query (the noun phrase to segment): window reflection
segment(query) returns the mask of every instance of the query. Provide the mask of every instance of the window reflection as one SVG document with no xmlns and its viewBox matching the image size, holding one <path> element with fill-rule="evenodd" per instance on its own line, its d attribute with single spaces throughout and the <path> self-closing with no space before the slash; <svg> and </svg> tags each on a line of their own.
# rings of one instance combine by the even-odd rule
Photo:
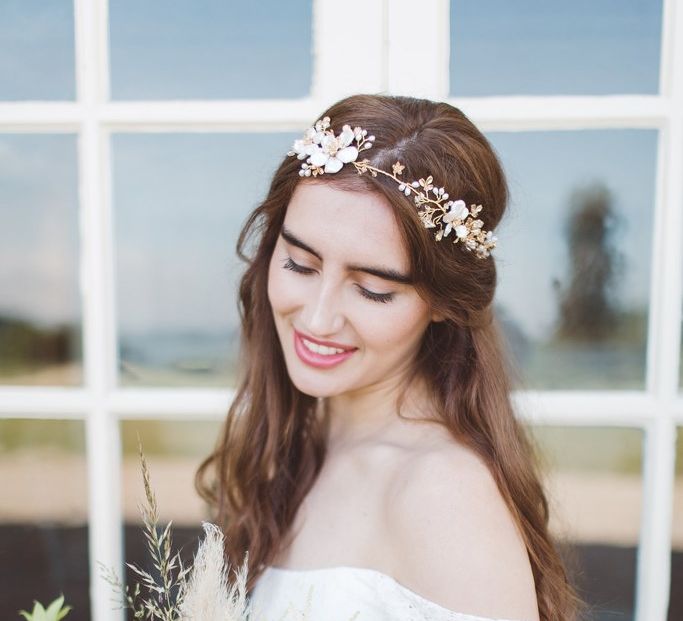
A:
<svg viewBox="0 0 683 621">
<path fill-rule="evenodd" d="M 239 320 L 236 301 L 237 285 L 244 266 L 236 257 L 235 246 L 239 230 L 247 215 L 265 195 L 267 180 L 295 137 L 289 134 L 229 134 L 117 135 L 113 137 L 115 234 L 116 240 L 120 384 L 125 385 L 193 385 L 197 386 L 234 385 L 239 334 Z"/>
<path fill-rule="evenodd" d="M 75 98 L 73 0 L 51 0 L 47 2 L 32 0 L 4 0 L 0 4 L 0 87 L 0 100 L 66 100 Z"/>
<path fill-rule="evenodd" d="M 542 426 L 530 426 L 531 431 L 538 444 L 547 479 L 546 488 L 550 506 L 550 531 L 559 541 L 580 595 L 590 606 L 595 619 L 617 618 L 626 620 L 634 618 L 637 556 L 641 515 L 642 491 L 642 447 L 643 435 L 640 430 L 623 428 L 585 428 Z"/>
<path fill-rule="evenodd" d="M 451 24 L 450 93 L 457 96 L 653 94 L 658 92 L 662 19 L 662 0 L 616 0 L 560 2 L 538 2 L 534 0 L 450 0 Z"/>
<path fill-rule="evenodd" d="M 90 618 L 88 561 L 87 486 L 83 422 L 75 421 L 0 419 L 0 561 L 0 601 L 9 618 L 19 609 L 32 610 L 34 599 L 47 604 L 63 592 L 74 609 L 69 614 L 70 619 L 85 621 Z"/>
<path fill-rule="evenodd" d="M 0 134 L 0 384 L 76 385 L 82 382 L 81 326 L 80 297 L 78 287 L 78 213 L 76 143 L 74 135 L 22 135 Z"/>
<path fill-rule="evenodd" d="M 680 340 L 680 348 L 679 369 L 679 393 L 683 388 L 683 327 L 682 325 Z M 680 315 L 683 320 L 683 308 Z"/>
<path fill-rule="evenodd" d="M 200 463 L 212 450 L 218 438 L 221 421 L 177 421 L 127 420 L 121 422 L 123 460 L 123 512 L 126 523 L 133 524 L 142 523 L 138 506 L 145 499 L 141 473 L 138 444 L 139 435 L 146 461 L 150 471 L 152 486 L 156 494 L 161 522 L 172 520 L 177 525 L 198 527 L 202 519 L 207 519 L 206 507 L 195 491 L 193 476 Z"/>
<path fill-rule="evenodd" d="M 644 387 L 657 132 L 650 130 L 587 130 L 579 131 L 495 133 L 489 135 L 507 171 L 510 188 L 510 209 L 499 228 L 500 247 L 496 249 L 500 277 L 496 300 L 497 310 L 527 387 L 546 389 L 607 389 Z"/>
<path fill-rule="evenodd" d="M 683 617 L 683 590 L 681 586 L 683 582 L 683 429 L 677 427 L 676 459 L 674 487 L 672 525 L 672 544 L 670 590 L 669 603 L 668 621 L 674 621 Z"/>
<path fill-rule="evenodd" d="M 182 0 L 171 3 L 161 0 L 147 0 L 143 3 L 132 0 L 119 0 L 109 5 L 110 25 L 111 88 L 113 99 L 168 99 L 282 98 L 303 97 L 309 95 L 311 76 L 311 32 L 312 1 L 280 2 L 276 0 L 262 0 L 257 3 L 204 0 L 199 11 L 196 2 Z"/>
</svg>

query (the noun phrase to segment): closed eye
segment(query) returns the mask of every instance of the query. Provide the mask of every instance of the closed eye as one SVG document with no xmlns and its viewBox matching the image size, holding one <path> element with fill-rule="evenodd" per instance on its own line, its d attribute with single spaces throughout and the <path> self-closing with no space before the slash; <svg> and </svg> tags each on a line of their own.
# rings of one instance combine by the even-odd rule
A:
<svg viewBox="0 0 683 621">
<path fill-rule="evenodd" d="M 289 269 L 295 272 L 305 274 L 310 274 L 315 270 L 308 268 L 306 268 L 294 262 L 291 257 L 287 257 L 285 261 L 283 266 L 285 269 Z"/>
<path fill-rule="evenodd" d="M 387 303 L 393 299 L 393 293 L 387 293 L 383 294 L 370 291 L 357 284 L 358 289 L 362 296 L 373 301 L 381 303 Z M 290 270 L 303 275 L 309 275 L 311 274 L 316 271 L 310 268 L 306 268 L 294 262 L 291 257 L 287 257 L 283 262 L 283 268 Z"/>
</svg>

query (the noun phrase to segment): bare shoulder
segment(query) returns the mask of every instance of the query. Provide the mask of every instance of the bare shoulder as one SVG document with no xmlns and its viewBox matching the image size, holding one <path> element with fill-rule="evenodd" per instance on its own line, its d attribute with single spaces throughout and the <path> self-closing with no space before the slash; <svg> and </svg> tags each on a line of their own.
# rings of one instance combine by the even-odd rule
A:
<svg viewBox="0 0 683 621">
<path fill-rule="evenodd" d="M 482 459 L 472 451 L 451 441 L 409 460 L 398 479 L 387 505 L 388 534 L 394 551 L 395 575 L 398 581 L 426 598 L 452 610 L 495 619 L 503 618 L 524 621 L 539 621 L 533 575 L 525 545 L 490 471 Z"/>
</svg>

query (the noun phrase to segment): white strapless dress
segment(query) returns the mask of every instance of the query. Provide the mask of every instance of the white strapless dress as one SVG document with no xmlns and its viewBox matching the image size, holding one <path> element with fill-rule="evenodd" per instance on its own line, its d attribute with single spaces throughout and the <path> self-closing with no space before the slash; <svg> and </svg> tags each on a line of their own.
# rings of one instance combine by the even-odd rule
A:
<svg viewBox="0 0 683 621">
<path fill-rule="evenodd" d="M 252 591 L 250 599 L 252 610 L 250 620 L 257 621 L 523 621 L 519 620 L 493 619 L 453 611 L 431 601 L 404 586 L 393 578 L 377 570 L 367 568 L 344 566 L 304 570 L 287 569 L 270 566 L 262 573 Z"/>
</svg>

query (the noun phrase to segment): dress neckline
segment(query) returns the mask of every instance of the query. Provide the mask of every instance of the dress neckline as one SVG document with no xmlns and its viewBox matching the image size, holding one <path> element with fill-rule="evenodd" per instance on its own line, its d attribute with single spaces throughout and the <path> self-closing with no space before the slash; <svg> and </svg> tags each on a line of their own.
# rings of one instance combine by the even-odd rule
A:
<svg viewBox="0 0 683 621">
<path fill-rule="evenodd" d="M 301 569 L 295 569 L 280 567 L 270 565 L 266 567 L 266 571 L 294 574 L 294 575 L 321 574 L 333 571 L 342 571 L 350 573 L 357 573 L 369 575 L 378 578 L 389 581 L 394 586 L 402 590 L 411 597 L 439 611 L 444 614 L 450 614 L 457 618 L 457 621 L 520 621 L 522 620 L 502 619 L 494 619 L 456 611 L 447 608 L 423 596 L 404 585 L 392 576 L 376 569 L 357 566 L 341 565 L 317 568 Z"/>
</svg>

